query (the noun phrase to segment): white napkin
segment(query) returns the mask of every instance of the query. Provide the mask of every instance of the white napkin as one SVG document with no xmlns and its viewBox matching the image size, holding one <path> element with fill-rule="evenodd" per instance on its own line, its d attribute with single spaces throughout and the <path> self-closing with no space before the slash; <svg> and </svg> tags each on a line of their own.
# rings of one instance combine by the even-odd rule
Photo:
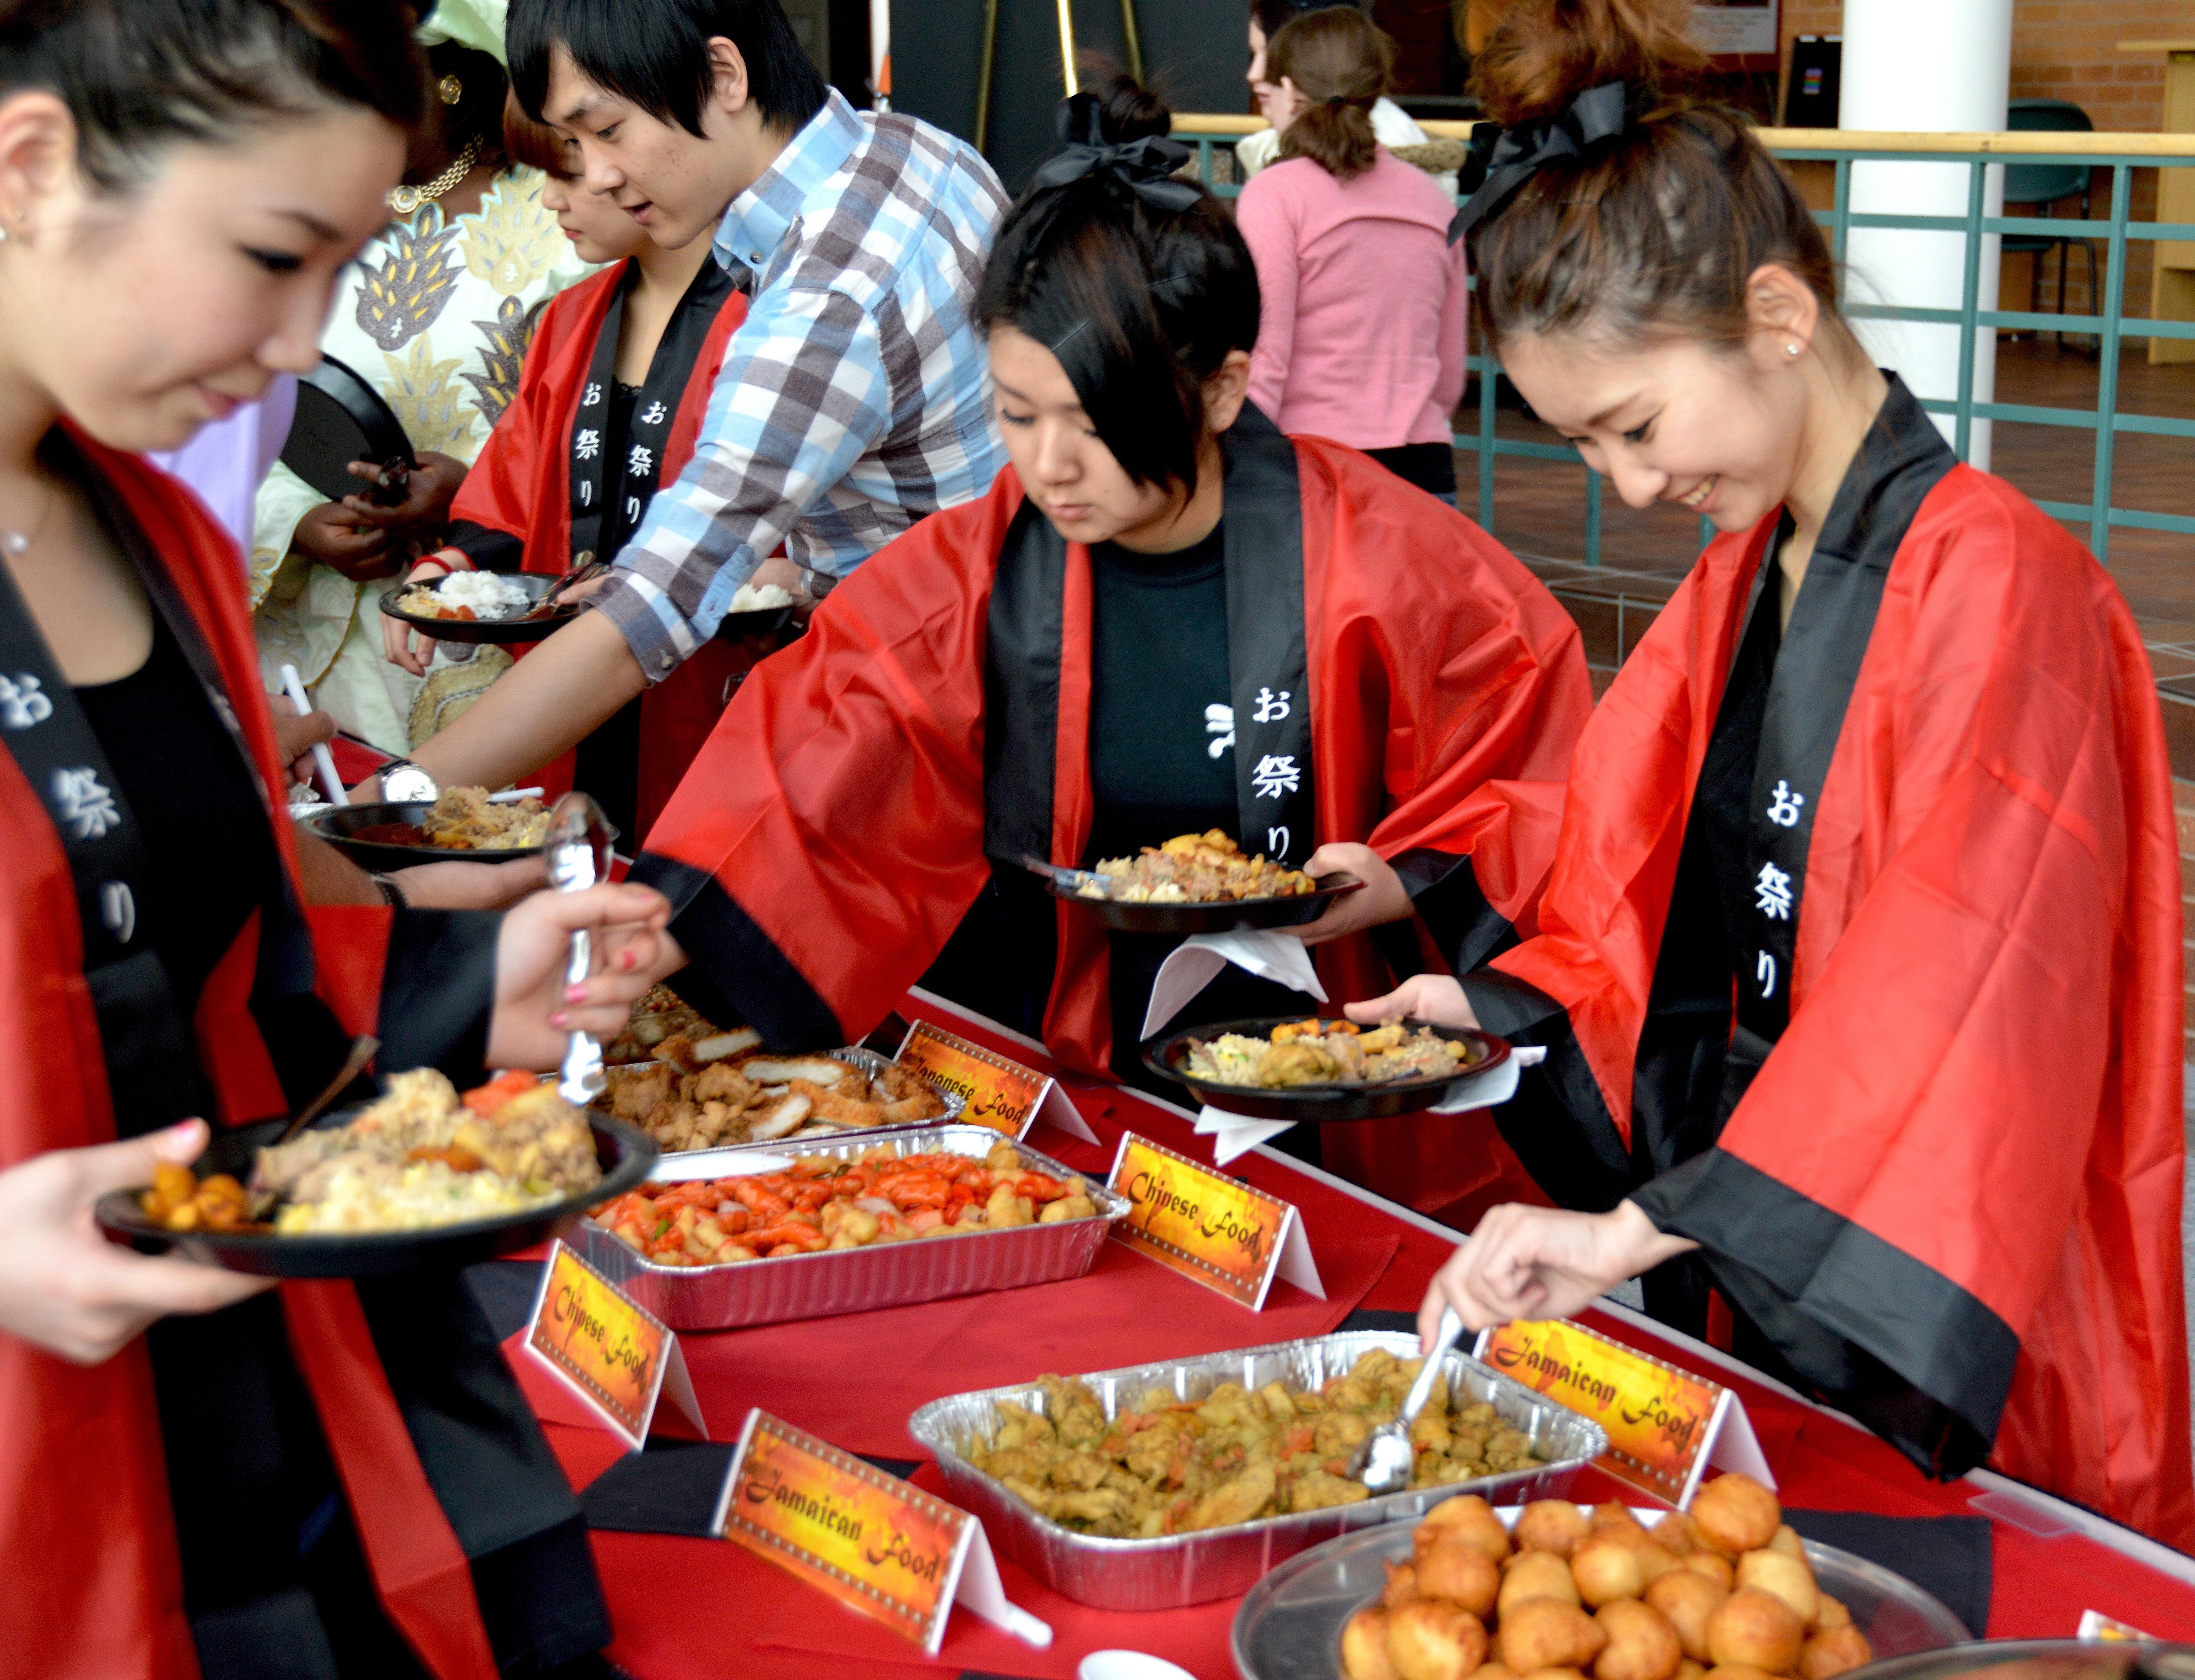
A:
<svg viewBox="0 0 2195 1680">
<path fill-rule="evenodd" d="M 1543 1062 L 1547 1053 L 1545 1047 L 1515 1047 L 1501 1065 L 1460 1083 L 1449 1099 L 1425 1112 L 1454 1114 L 1505 1102 L 1515 1096 L 1523 1068 Z M 1296 1122 L 1256 1119 L 1218 1109 L 1207 1104 L 1200 1112 L 1195 1131 L 1214 1137 L 1214 1163 L 1223 1166 L 1287 1129 Z"/>
<path fill-rule="evenodd" d="M 1316 976 L 1309 952 L 1299 938 L 1277 929 L 1250 929 L 1194 935 L 1167 955 L 1155 977 L 1140 1037 L 1146 1041 L 1156 1034 L 1230 962 L 1253 974 L 1327 1002 L 1327 995 Z"/>
</svg>

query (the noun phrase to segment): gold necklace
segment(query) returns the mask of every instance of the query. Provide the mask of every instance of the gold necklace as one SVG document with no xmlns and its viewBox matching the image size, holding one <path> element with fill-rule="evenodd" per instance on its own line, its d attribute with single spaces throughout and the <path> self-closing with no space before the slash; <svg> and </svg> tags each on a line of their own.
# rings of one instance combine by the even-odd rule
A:
<svg viewBox="0 0 2195 1680">
<path fill-rule="evenodd" d="M 453 162 L 442 173 L 422 186 L 400 186 L 389 191 L 385 199 L 389 208 L 397 215 L 407 217 L 416 213 L 424 204 L 435 200 L 458 185 L 470 173 L 478 161 L 482 147 L 482 139 L 478 135 L 468 141 Z"/>
</svg>

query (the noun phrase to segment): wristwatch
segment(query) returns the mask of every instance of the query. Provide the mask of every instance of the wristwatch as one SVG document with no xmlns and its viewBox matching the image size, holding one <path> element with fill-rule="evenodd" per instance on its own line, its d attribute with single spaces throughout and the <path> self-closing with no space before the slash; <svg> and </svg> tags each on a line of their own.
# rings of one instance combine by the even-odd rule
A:
<svg viewBox="0 0 2195 1680">
<path fill-rule="evenodd" d="M 398 758 L 382 767 L 380 773 L 383 797 L 388 803 L 434 802 L 438 797 L 440 790 L 432 775 L 408 759 Z"/>
</svg>

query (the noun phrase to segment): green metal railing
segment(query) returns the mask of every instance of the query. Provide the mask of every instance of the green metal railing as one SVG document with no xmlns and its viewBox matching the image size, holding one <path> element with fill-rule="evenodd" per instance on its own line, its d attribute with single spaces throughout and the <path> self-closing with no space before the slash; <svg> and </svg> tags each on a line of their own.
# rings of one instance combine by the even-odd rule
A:
<svg viewBox="0 0 2195 1680">
<path fill-rule="evenodd" d="M 2195 322 L 2126 317 L 2123 295 L 2127 252 L 2132 241 L 2195 240 L 2195 223 L 2137 222 L 2129 217 L 2134 170 L 2195 168 L 2195 136 L 2083 134 L 1899 135 L 1764 129 L 1760 137 L 1775 155 L 1788 161 L 1834 164 L 1833 208 L 1818 212 L 1841 272 L 1851 228 L 1875 227 L 1965 233 L 1962 304 L 1956 309 L 1849 303 L 1847 316 L 1956 325 L 1961 336 L 1958 395 L 1923 400 L 1925 409 L 1954 417 L 1954 446 L 1965 459 L 1975 419 L 2060 427 L 2094 434 L 2092 494 L 2087 503 L 2037 498 L 2037 505 L 2054 516 L 2088 522 L 2089 547 L 2103 560 L 2114 527 L 2195 535 L 2195 516 L 2114 505 L 2112 482 L 2116 441 L 2123 434 L 2195 440 L 2195 419 L 2118 411 L 2118 366 L 2121 348 L 2128 340 L 2195 340 Z M 2074 315 L 1979 308 L 1983 235 L 1994 234 L 2099 239 L 2108 248 L 2099 284 L 2100 313 Z M 1978 333 L 2002 330 L 2094 335 L 2100 349 L 2096 406 L 2091 410 L 1975 400 L 1972 389 Z M 2007 163 L 2075 165 L 2110 170 L 2109 214 L 2101 220 L 1985 215 L 1986 170 Z M 1970 182 L 1965 216 L 1909 216 L 1856 211 L 1851 208 L 1851 169 L 1854 162 L 1912 162 L 1967 165 Z M 1478 456 L 1477 515 L 1483 527 L 1495 529 L 1495 463 L 1506 457 L 1584 465 L 1574 447 L 1495 435 L 1496 360 L 1476 354 L 1466 364 L 1478 377 L 1475 429 L 1455 434 L 1455 446 Z M 1175 133 L 1197 147 L 1199 174 L 1221 196 L 1233 196 L 1239 186 L 1215 180 L 1215 152 L 1264 124 L 1224 115 L 1177 118 Z M 1599 566 L 1603 479 L 1587 469 L 1585 485 L 1585 565 Z M 1428 123 L 1428 130 L 1464 135 L 1470 124 Z"/>
</svg>

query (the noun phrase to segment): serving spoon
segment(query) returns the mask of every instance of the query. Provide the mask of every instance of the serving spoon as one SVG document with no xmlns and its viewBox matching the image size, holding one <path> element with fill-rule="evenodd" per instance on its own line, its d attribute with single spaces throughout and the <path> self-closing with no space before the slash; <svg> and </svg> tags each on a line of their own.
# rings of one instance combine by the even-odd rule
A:
<svg viewBox="0 0 2195 1680">
<path fill-rule="evenodd" d="M 608 879 L 613 845 L 612 830 L 599 806 L 589 795 L 575 791 L 563 795 L 551 809 L 544 851 L 550 886 L 558 892 L 581 891 Z M 559 1095 L 574 1106 L 585 1107 L 606 1085 L 600 1046 L 591 1034 L 576 1028 L 570 1033 L 560 1072 Z M 577 986 L 588 979 L 592 965 L 591 941 L 588 930 L 580 928 L 571 933 L 565 975 L 567 986 Z"/>
<path fill-rule="evenodd" d="M 1414 1465 L 1415 1453 L 1409 1432 L 1426 1403 L 1443 1363 L 1462 1334 L 1463 1324 L 1453 1307 L 1445 1308 L 1432 1345 L 1428 1350 L 1397 1418 L 1374 1430 L 1353 1453 L 1345 1473 L 1347 1479 L 1360 1481 L 1373 1496 L 1400 1492 L 1408 1487 Z"/>
<path fill-rule="evenodd" d="M 371 1035 L 362 1035 L 354 1040 L 345 1061 L 327 1086 L 292 1119 L 274 1144 L 287 1143 L 316 1119 L 344 1091 L 365 1068 L 380 1046 L 380 1041 Z"/>
</svg>

